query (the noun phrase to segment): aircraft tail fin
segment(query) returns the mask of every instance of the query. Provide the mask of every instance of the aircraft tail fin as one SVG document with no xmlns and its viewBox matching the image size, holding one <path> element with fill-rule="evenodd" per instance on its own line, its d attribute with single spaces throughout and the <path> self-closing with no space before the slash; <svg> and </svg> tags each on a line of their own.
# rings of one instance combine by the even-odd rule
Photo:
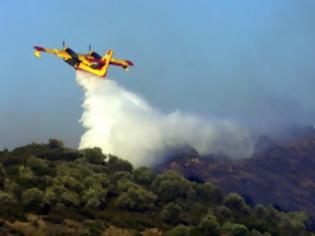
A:
<svg viewBox="0 0 315 236">
<path fill-rule="evenodd" d="M 45 50 L 43 47 L 35 46 L 34 45 L 35 52 L 34 50 L 34 55 L 39 58 L 40 58 L 41 54 L 42 51 L 46 51 Z"/>
<path fill-rule="evenodd" d="M 104 55 L 102 58 L 103 61 L 108 60 L 110 61 L 113 55 L 113 51 L 112 50 L 108 50 Z"/>
</svg>

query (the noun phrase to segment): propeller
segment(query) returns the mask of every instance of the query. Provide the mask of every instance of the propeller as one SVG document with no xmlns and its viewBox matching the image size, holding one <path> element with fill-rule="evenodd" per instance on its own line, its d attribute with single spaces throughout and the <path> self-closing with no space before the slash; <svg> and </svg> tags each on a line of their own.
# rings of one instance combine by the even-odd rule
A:
<svg viewBox="0 0 315 236">
<path fill-rule="evenodd" d="M 89 43 L 89 53 L 91 50 L 91 45 Z"/>
<path fill-rule="evenodd" d="M 65 41 L 62 41 L 63 48 L 65 48 Z"/>
</svg>

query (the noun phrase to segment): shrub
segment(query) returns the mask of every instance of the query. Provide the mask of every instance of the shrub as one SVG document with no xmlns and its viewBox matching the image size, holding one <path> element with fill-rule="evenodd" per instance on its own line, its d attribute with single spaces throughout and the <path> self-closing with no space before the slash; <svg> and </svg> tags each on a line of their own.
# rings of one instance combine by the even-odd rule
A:
<svg viewBox="0 0 315 236">
<path fill-rule="evenodd" d="M 249 232 L 246 226 L 241 224 L 237 224 L 229 222 L 228 222 L 224 224 L 222 228 L 225 233 L 230 233 L 227 235 L 236 236 L 244 236 L 249 235 Z"/>
<path fill-rule="evenodd" d="M 97 147 L 93 147 L 95 148 L 91 148 L 83 149 L 82 151 L 84 155 L 84 156 L 88 161 L 89 162 L 93 164 L 103 164 L 106 159 L 106 156 L 103 154 L 101 149 Z"/>
<path fill-rule="evenodd" d="M 49 173 L 49 167 L 46 161 L 42 159 L 38 158 L 34 156 L 31 156 L 26 162 L 26 166 L 27 166 L 37 175 L 44 175 Z"/>
<path fill-rule="evenodd" d="M 25 190 L 22 194 L 22 203 L 26 210 L 28 211 L 39 212 L 43 206 L 44 202 L 43 201 L 44 193 L 40 190 L 37 188 L 32 188 Z"/>
<path fill-rule="evenodd" d="M 124 192 L 120 194 L 115 203 L 119 208 L 132 211 L 145 211 L 153 207 L 155 202 L 157 198 L 157 196 L 151 192 L 146 190 L 140 186 L 134 186 L 133 188 L 129 188 L 127 192 Z"/>
<path fill-rule="evenodd" d="M 170 230 L 165 233 L 165 236 L 193 236 L 190 231 L 191 231 L 191 228 L 187 226 L 181 225 L 179 225 Z"/>
<path fill-rule="evenodd" d="M 202 218 L 198 226 L 196 231 L 197 235 L 203 236 L 204 235 L 219 236 L 220 234 L 220 226 L 215 216 L 210 213 L 209 213 L 204 217 Z"/>
<path fill-rule="evenodd" d="M 64 147 L 64 145 L 63 141 L 56 139 L 49 139 L 49 141 L 47 145 L 49 148 L 55 149 L 59 148 L 59 149 Z"/>
<path fill-rule="evenodd" d="M 146 185 L 150 185 L 156 176 L 156 174 L 150 169 L 146 167 L 139 167 L 138 169 L 134 170 L 133 175 L 135 179 L 136 182 L 140 184 Z"/>
<path fill-rule="evenodd" d="M 6 177 L 6 172 L 2 164 L 0 164 L 0 188 L 2 189 L 4 186 L 5 181 Z"/>
<path fill-rule="evenodd" d="M 170 203 L 166 205 L 161 212 L 160 215 L 163 221 L 167 223 L 167 224 L 176 225 L 180 223 L 182 218 L 182 211 L 181 207 L 173 203 Z"/>
<path fill-rule="evenodd" d="M 110 172 L 125 171 L 132 173 L 133 167 L 128 161 L 120 159 L 115 156 L 110 155 L 109 158 L 109 159 L 106 164 L 107 164 L 108 169 Z"/>
<path fill-rule="evenodd" d="M 82 198 L 83 201 L 86 207 L 90 208 L 97 209 L 102 205 L 106 203 L 106 197 L 108 192 L 105 188 L 104 190 L 99 184 L 98 186 L 94 186 L 89 188 L 84 194 Z"/>
<path fill-rule="evenodd" d="M 231 193 L 227 195 L 225 199 L 225 205 L 233 211 L 239 213 L 248 213 L 249 211 L 249 209 L 245 201 L 239 194 L 235 193 Z"/>
<path fill-rule="evenodd" d="M 33 183 L 34 178 L 34 174 L 32 170 L 28 167 L 24 166 L 19 166 L 18 171 L 18 179 L 21 184 L 27 187 L 31 187 Z"/>
<path fill-rule="evenodd" d="M 9 216 L 14 214 L 17 209 L 17 202 L 15 198 L 12 194 L 1 191 L 0 192 L 0 215 L 3 216 Z"/>
<path fill-rule="evenodd" d="M 155 190 L 163 200 L 168 201 L 172 201 L 176 199 L 177 198 L 186 198 L 191 197 L 191 196 L 194 192 L 191 183 L 186 179 L 184 177 L 173 171 L 168 171 L 164 173 L 157 176 L 157 177 L 153 183 L 153 187 Z"/>
<path fill-rule="evenodd" d="M 197 184 L 194 186 L 196 190 L 198 198 L 199 196 L 201 200 L 211 203 L 217 204 L 221 204 L 224 198 L 224 195 L 222 191 L 213 184 L 209 182 L 208 182 L 204 184 Z"/>
</svg>

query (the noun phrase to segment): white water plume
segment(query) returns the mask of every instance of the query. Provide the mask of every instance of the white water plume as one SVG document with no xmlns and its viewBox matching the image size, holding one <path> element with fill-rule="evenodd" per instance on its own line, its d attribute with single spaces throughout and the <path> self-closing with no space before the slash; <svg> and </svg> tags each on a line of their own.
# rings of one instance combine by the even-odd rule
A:
<svg viewBox="0 0 315 236">
<path fill-rule="evenodd" d="M 110 153 L 126 159 L 136 166 L 144 165 L 151 166 L 161 162 L 167 151 L 180 146 L 189 145 L 197 150 L 200 154 L 213 153 L 222 153 L 232 158 L 247 157 L 253 152 L 253 145 L 248 131 L 229 121 L 209 122 L 195 116 L 178 111 L 168 114 L 164 114 L 149 105 L 145 100 L 121 87 L 113 80 L 103 80 L 82 72 L 77 72 L 77 81 L 84 91 L 83 114 L 80 121 L 87 130 L 81 138 L 79 148 L 96 147 L 100 147 L 105 154 Z"/>
</svg>

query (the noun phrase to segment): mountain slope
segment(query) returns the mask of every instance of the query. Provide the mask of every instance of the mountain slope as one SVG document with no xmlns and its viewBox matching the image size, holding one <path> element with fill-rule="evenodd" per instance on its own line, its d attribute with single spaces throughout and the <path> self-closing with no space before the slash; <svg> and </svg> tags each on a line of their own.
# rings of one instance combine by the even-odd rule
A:
<svg viewBox="0 0 315 236">
<path fill-rule="evenodd" d="M 235 193 L 224 194 L 220 189 L 210 182 L 202 184 L 190 181 L 174 171 L 168 171 L 159 174 L 149 168 L 141 167 L 136 169 L 129 163 L 114 156 L 105 157 L 99 148 L 77 150 L 66 148 L 59 140 L 50 140 L 48 144 L 33 144 L 18 148 L 11 151 L 6 150 L 0 151 L 0 235 L 123 235 L 127 236 L 136 235 L 168 236 L 241 235 L 247 236 L 272 235 L 311 235 L 307 230 L 307 218 L 303 212 L 282 212 L 272 207 L 266 207 L 262 206 L 252 207 L 247 204 L 242 197 Z"/>
<path fill-rule="evenodd" d="M 255 204 L 261 203 L 273 205 L 279 209 L 286 210 L 302 210 L 308 213 L 314 221 L 315 217 L 315 132 L 313 128 L 308 128 L 295 134 L 295 138 L 291 138 L 285 142 L 276 141 L 266 138 L 261 139 L 257 146 L 257 151 L 251 158 L 238 160 L 230 160 L 224 157 L 212 156 L 211 155 L 202 157 L 192 150 L 187 153 L 180 153 L 176 155 L 166 163 L 159 167 L 159 171 L 172 170 L 178 171 L 188 178 L 200 181 L 211 181 L 215 183 L 226 192 L 236 192 L 242 195 L 249 202 Z"/>
</svg>

